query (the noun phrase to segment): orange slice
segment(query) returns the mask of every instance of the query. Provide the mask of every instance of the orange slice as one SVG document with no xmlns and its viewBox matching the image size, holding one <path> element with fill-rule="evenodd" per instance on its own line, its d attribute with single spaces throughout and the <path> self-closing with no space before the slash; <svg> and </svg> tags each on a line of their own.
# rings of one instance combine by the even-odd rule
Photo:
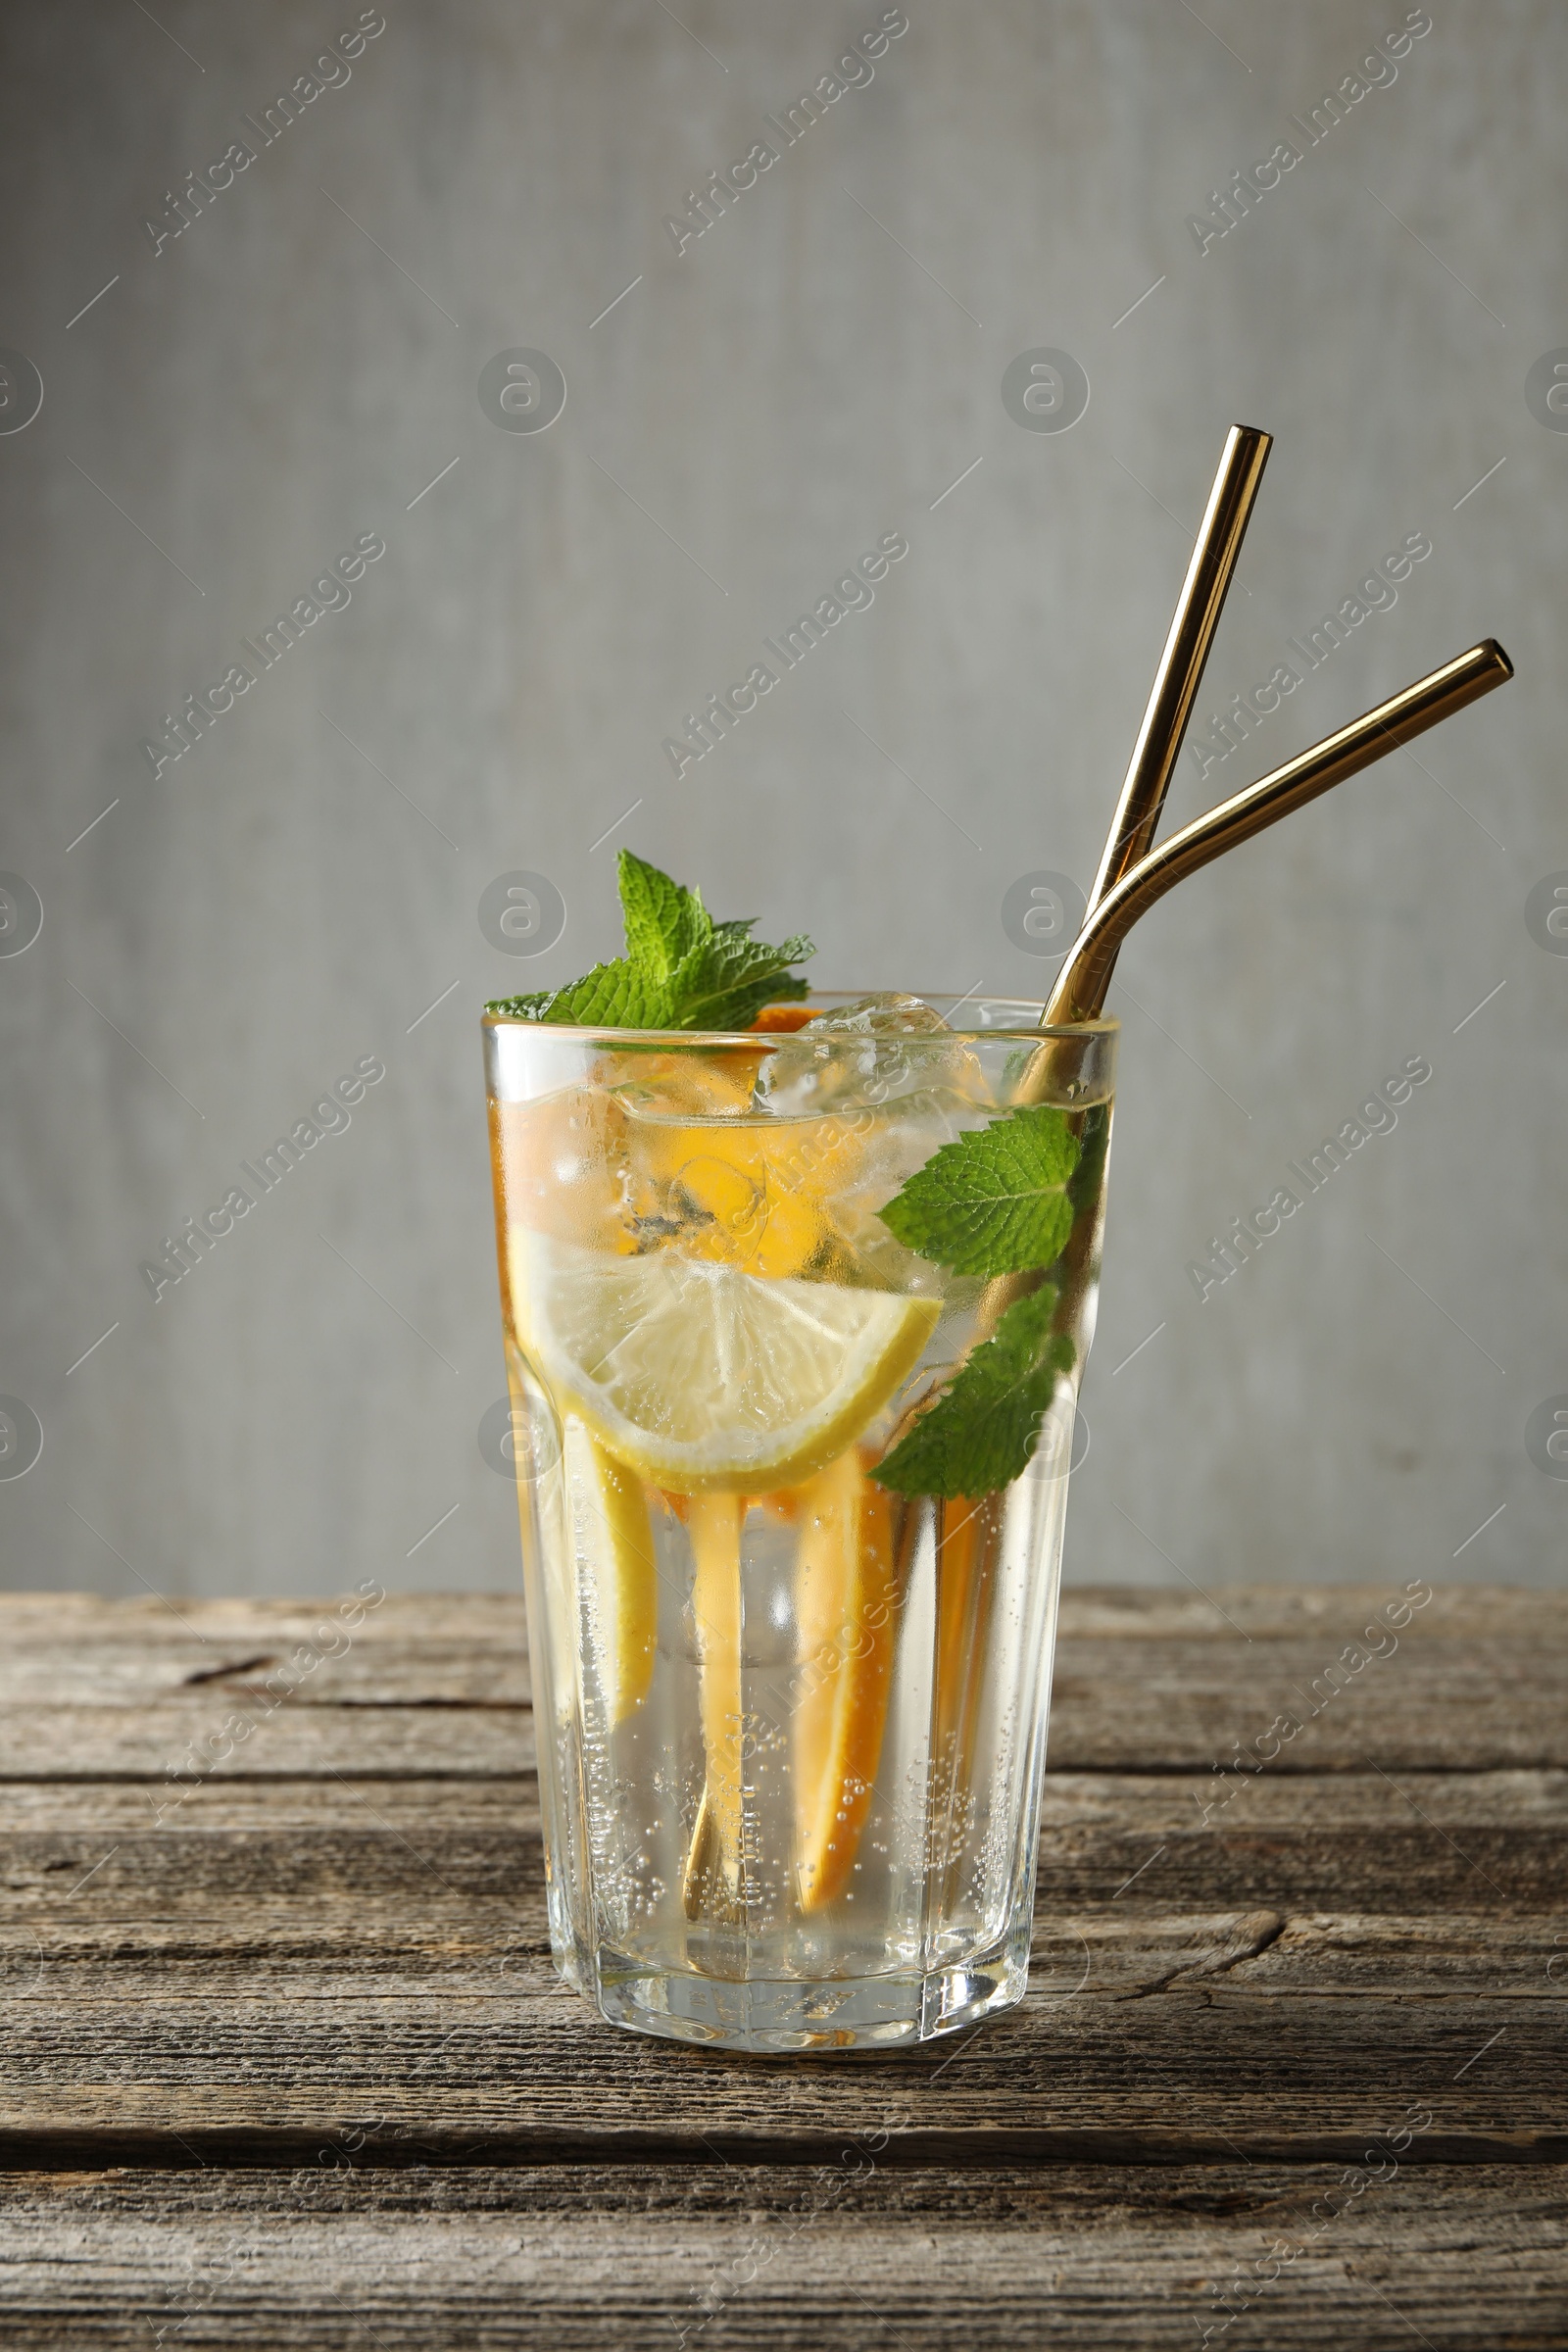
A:
<svg viewBox="0 0 1568 2352">
<path fill-rule="evenodd" d="M 820 1008 L 800 1003 L 777 1003 L 763 1007 L 751 1025 L 752 1032 L 762 1034 L 786 1034 L 795 1032 L 816 1017 Z"/>
<path fill-rule="evenodd" d="M 689 1497 L 686 1523 L 694 1556 L 693 1609 L 698 1639 L 701 1715 L 706 1754 L 706 1781 L 701 1812 L 688 1862 L 686 1897 L 688 1911 L 737 1908 L 740 1894 L 743 1782 L 740 1537 L 745 1504 L 738 1494 L 709 1492 Z M 702 1882 L 712 1878 L 715 1869 L 726 1900 L 720 1905 L 704 1896 Z"/>
<path fill-rule="evenodd" d="M 819 1474 L 803 1493 L 797 1609 L 801 1638 L 803 1687 L 795 1717 L 799 1901 L 804 1914 L 819 1911 L 845 1891 L 869 1809 L 883 1740 L 894 1661 L 897 1589 L 894 1550 L 894 1496 L 867 1480 L 853 1448 Z"/>
<path fill-rule="evenodd" d="M 941 1502 L 937 1557 L 937 1648 L 935 1674 L 933 1748 L 940 1772 L 955 1772 L 963 1742 L 977 1641 L 984 1617 L 998 1528 L 996 1497 L 957 1497 Z"/>
<path fill-rule="evenodd" d="M 986 1650 L 990 1637 L 1004 1497 L 996 1494 L 979 1498 L 956 1497 L 939 1503 L 936 1572 L 936 1645 L 932 1714 L 932 1839 L 929 1867 L 935 1872 L 938 1907 L 945 1912 L 956 1898 L 958 1865 L 971 1825 L 970 1791 Z"/>
<path fill-rule="evenodd" d="M 650 1184 L 653 1210 L 682 1224 L 679 1247 L 684 1255 L 728 1263 L 760 1276 L 785 1277 L 800 1274 L 814 1259 L 844 1243 L 833 1208 L 853 1188 L 865 1158 L 865 1135 L 849 1117 L 794 1121 L 766 1117 L 694 1123 L 637 1115 L 628 1124 L 638 1167 Z"/>
</svg>

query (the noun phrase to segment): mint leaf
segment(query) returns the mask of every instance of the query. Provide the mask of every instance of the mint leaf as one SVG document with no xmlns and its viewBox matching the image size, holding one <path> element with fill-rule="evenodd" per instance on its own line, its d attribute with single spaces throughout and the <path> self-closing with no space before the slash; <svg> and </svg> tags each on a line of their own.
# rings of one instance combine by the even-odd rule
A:
<svg viewBox="0 0 1568 2352">
<path fill-rule="evenodd" d="M 748 1028 L 765 1004 L 808 996 L 808 983 L 787 967 L 813 954 L 811 941 L 800 935 L 775 948 L 750 939 L 751 920 L 718 926 L 709 940 L 694 949 L 676 969 L 672 985 L 677 1008 L 676 1027 L 739 1031 Z"/>
<path fill-rule="evenodd" d="M 510 1017 L 539 1020 L 543 1018 L 545 1010 L 559 991 L 544 990 L 488 1002 L 484 1008 L 487 1012 Z"/>
<path fill-rule="evenodd" d="M 546 1023 L 634 1029 L 661 1029 L 670 1027 L 668 991 L 624 958 L 598 965 L 586 976 L 558 990 L 488 1004 L 486 1010 Z"/>
<path fill-rule="evenodd" d="M 1041 1422 L 1050 1405 L 1059 1377 L 1070 1369 L 1076 1352 L 1070 1337 L 1051 1330 L 1058 1293 L 1050 1283 L 1006 1308 L 993 1338 L 976 1348 L 938 1396 L 871 1474 L 878 1483 L 908 1494 L 974 1497 L 1004 1488 L 1025 1469 L 1038 1441 Z"/>
<path fill-rule="evenodd" d="M 670 876 L 622 849 L 618 870 L 627 956 L 600 965 L 582 979 L 556 990 L 537 991 L 488 1003 L 487 1012 L 547 1023 L 661 1030 L 746 1030 L 766 1004 L 807 997 L 809 984 L 790 967 L 814 953 L 810 940 L 799 935 L 774 948 L 750 938 L 755 917 L 713 923 L 698 891 L 676 884 Z"/>
<path fill-rule="evenodd" d="M 628 958 L 651 976 L 667 982 L 683 958 L 712 936 L 714 928 L 698 892 L 687 889 L 623 848 L 618 855 L 618 883 Z"/>
<path fill-rule="evenodd" d="M 1068 1186 L 1078 1164 L 1080 1148 L 1059 1108 L 1046 1105 L 1018 1109 L 939 1149 L 880 1212 L 881 1219 L 906 1247 L 957 1273 L 990 1277 L 1051 1265 L 1066 1243 L 1074 1216 Z"/>
</svg>

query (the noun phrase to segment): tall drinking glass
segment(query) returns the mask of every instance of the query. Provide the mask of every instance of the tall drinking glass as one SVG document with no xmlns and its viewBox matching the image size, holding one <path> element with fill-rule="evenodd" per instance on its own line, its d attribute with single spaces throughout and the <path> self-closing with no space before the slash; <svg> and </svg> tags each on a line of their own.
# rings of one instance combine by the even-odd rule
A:
<svg viewBox="0 0 1568 2352">
<path fill-rule="evenodd" d="M 754 2052 L 900 2047 L 956 2029 L 1020 1999 L 1026 1980 L 1060 1558 L 1078 1380 L 1093 1337 L 1117 1030 L 1108 1019 L 1039 1034 L 1034 1006 L 1001 1001 L 913 1006 L 898 1033 L 827 997 L 810 1001 L 827 1022 L 792 1034 L 602 1033 L 487 1016 L 485 1042 L 505 1339 L 514 1416 L 552 1943 L 559 1969 L 612 2024 Z M 936 1151 L 1013 1106 L 1054 1102 L 1074 1143 L 1070 1237 L 1052 1270 L 1064 1358 L 1026 1469 L 999 1492 L 945 1499 L 897 1492 L 875 1474 L 924 1399 L 995 1324 L 1001 1292 L 944 1270 L 897 1241 L 877 1213 Z"/>
</svg>

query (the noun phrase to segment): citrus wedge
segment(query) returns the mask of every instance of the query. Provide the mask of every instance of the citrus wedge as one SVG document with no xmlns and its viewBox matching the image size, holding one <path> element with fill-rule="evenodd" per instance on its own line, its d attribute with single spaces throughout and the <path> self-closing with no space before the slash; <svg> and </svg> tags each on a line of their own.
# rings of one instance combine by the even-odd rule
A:
<svg viewBox="0 0 1568 2352">
<path fill-rule="evenodd" d="M 582 1422 L 570 1416 L 565 1423 L 564 1445 L 572 1526 L 572 1545 L 586 1598 L 599 1685 L 611 1731 L 625 1721 L 646 1699 L 654 1669 L 658 1614 L 657 1570 L 649 1511 L 641 1480 L 613 1457 Z"/>
<path fill-rule="evenodd" d="M 938 1773 L 954 1785 L 960 1779 L 959 1760 L 967 1745 L 982 1630 L 1002 1520 L 996 1496 L 948 1498 L 939 1505 L 937 1555 L 937 1645 L 933 1701 L 933 1748 Z"/>
<path fill-rule="evenodd" d="M 768 1278 L 662 1250 L 622 1258 L 514 1226 L 509 1237 L 511 1291 L 517 1339 L 566 1413 L 578 1412 L 610 1452 L 654 1485 L 678 1493 L 760 1493 L 793 1485 L 833 1461 L 886 1404 L 919 1358 L 938 1316 L 936 1299 L 792 1278 Z"/>
<path fill-rule="evenodd" d="M 801 1636 L 802 1687 L 795 1718 L 799 1900 L 804 1914 L 820 1910 L 845 1891 L 869 1809 L 882 1743 L 894 1662 L 897 1587 L 893 1533 L 894 1496 L 867 1480 L 853 1448 L 819 1474 L 803 1496 L 797 1610 Z"/>
<path fill-rule="evenodd" d="M 687 1526 L 694 1558 L 692 1607 L 698 1640 L 701 1716 L 705 1747 L 705 1787 L 684 1876 L 683 1894 L 688 1915 L 731 1919 L 739 1915 L 743 1797 L 743 1720 L 740 1543 L 744 1501 L 732 1493 L 709 1492 L 692 1498 Z"/>
</svg>

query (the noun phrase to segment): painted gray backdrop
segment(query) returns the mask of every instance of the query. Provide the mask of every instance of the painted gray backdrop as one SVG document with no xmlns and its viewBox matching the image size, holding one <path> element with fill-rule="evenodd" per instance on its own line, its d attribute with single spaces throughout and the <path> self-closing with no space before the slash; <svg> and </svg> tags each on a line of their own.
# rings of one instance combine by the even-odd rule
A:
<svg viewBox="0 0 1568 2352">
<path fill-rule="evenodd" d="M 354 4 L 19 0 L 5 18 L 6 408 L 15 424 L 41 375 L 42 411 L 0 443 L 9 612 L 1 866 L 28 886 L 0 905 L 5 1268 L 0 1389 L 38 1418 L 42 1456 L 0 1488 L 5 1583 L 181 1593 L 514 1583 L 514 1498 L 477 1445 L 502 1378 L 476 1031 L 485 996 L 567 977 L 617 944 L 612 859 L 623 839 L 774 936 L 808 926 L 824 984 L 1042 992 L 1054 967 L 1004 935 L 1004 894 L 1040 869 L 1088 884 L 1227 423 L 1263 423 L 1278 439 L 1200 705 L 1204 726 L 1413 534 L 1432 552 L 1206 779 L 1185 755 L 1170 816 L 1198 809 L 1487 632 L 1510 649 L 1516 684 L 1184 888 L 1137 932 L 1111 999 L 1126 1024 L 1105 1281 L 1068 1544 L 1074 1580 L 1556 1579 L 1568 1524 L 1568 1465 L 1546 1442 L 1568 1384 L 1562 1188 L 1568 959 L 1548 877 L 1568 878 L 1560 656 L 1568 435 L 1535 364 L 1568 343 L 1568 12 L 1544 0 L 1445 0 L 1390 67 L 1361 62 L 1407 22 L 1398 0 L 1265 8 L 1239 0 L 908 0 L 908 28 L 789 146 L 763 122 L 829 74 L 881 7 L 732 0 L 385 1 L 386 25 L 265 145 L 242 122 L 307 75 Z M 724 741 L 677 779 L 661 744 L 885 532 L 910 553 Z M 1434 1074 L 1244 1269 L 1200 1300 L 1185 1268 L 1411 1056 Z M 363 1056 L 387 1075 L 156 1305 L 138 1267 Z M 154 770 L 142 744 L 367 533 L 387 551 L 184 756 Z M 560 890 L 565 933 L 531 960 L 490 944 L 476 913 L 487 885 L 523 868 Z M 549 356 L 568 394 L 547 430 L 479 400 L 486 363 L 521 348 Z M 1087 413 L 1056 431 L 1050 376 L 1025 426 L 1001 397 L 1008 363 L 1042 348 L 1069 353 L 1092 387 Z M 678 249 L 664 219 L 766 136 L 779 160 Z M 155 253 L 151 218 L 240 137 L 257 158 Z M 1225 232 L 1211 196 L 1285 141 L 1303 153 Z M 6 1470 L 24 1460 L 32 1424 L 13 1411 Z"/>
</svg>

